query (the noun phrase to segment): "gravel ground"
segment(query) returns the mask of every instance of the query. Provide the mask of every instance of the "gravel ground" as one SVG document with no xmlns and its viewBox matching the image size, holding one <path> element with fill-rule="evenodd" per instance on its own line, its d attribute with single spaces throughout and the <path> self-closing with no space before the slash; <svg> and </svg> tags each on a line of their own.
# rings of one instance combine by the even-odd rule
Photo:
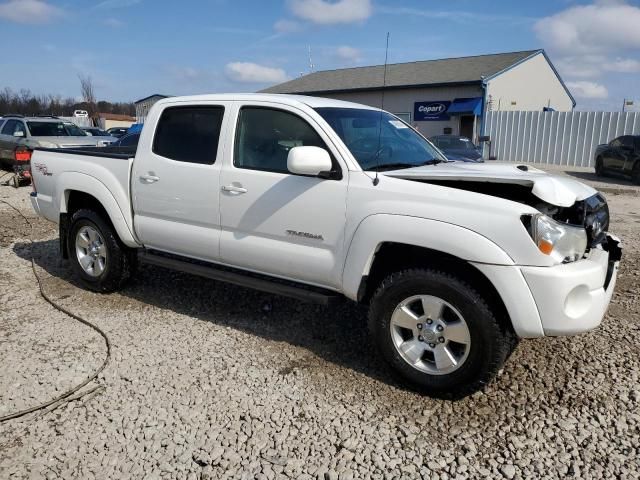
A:
<svg viewBox="0 0 640 480">
<path fill-rule="evenodd" d="M 262 308 L 267 295 L 162 269 L 144 266 L 136 281 L 119 294 L 100 295 L 81 290 L 59 258 L 55 226 L 34 217 L 36 243 L 33 252 L 47 291 L 63 305 L 98 325 L 108 334 L 114 347 L 111 361 L 98 380 L 105 388 L 63 406 L 0 424 L 0 478 L 69 478 L 307 479 L 390 478 L 640 478 L 640 199 L 632 194 L 609 195 L 613 231 L 624 239 L 626 249 L 616 294 L 601 329 L 573 338 L 550 338 L 522 342 L 496 380 L 485 391 L 455 403 L 424 398 L 396 383 L 387 367 L 371 352 L 363 311 L 348 302 L 328 310 L 277 297 L 270 312 Z M 105 345 L 96 333 L 57 312 L 39 297 L 30 266 L 29 230 L 15 213 L 0 203 L 0 415 L 50 399 L 87 376 L 104 359 Z M 0 196 L 33 217 L 25 188 L 0 187 Z"/>
</svg>

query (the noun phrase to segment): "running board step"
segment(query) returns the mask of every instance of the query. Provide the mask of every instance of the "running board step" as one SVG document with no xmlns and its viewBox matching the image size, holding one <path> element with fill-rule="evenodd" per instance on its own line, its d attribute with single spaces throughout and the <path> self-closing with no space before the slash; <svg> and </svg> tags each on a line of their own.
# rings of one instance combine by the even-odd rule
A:
<svg viewBox="0 0 640 480">
<path fill-rule="evenodd" d="M 275 278 L 231 268 L 211 263 L 151 250 L 143 250 L 138 253 L 139 260 L 144 263 L 212 279 L 274 294 L 297 299 L 306 302 L 328 306 L 336 302 L 340 295 L 335 292 L 317 287 L 309 286 Z"/>
</svg>

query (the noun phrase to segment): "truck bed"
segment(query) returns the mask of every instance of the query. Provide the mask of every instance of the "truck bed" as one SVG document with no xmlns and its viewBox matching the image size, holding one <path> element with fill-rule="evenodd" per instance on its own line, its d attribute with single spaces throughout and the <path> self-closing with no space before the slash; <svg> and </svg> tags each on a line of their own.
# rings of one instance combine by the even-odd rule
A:
<svg viewBox="0 0 640 480">
<path fill-rule="evenodd" d="M 59 222 L 60 213 L 65 213 L 70 190 L 78 191 L 91 195 L 100 201 L 105 208 L 119 210 L 122 223 L 116 226 L 121 233 L 123 228 L 133 232 L 133 218 L 129 192 L 133 157 L 123 154 L 105 152 L 102 147 L 89 147 L 89 149 L 61 149 L 35 148 L 31 160 L 31 167 L 36 192 L 32 194 L 34 206 L 39 213 L 50 221 Z"/>
</svg>

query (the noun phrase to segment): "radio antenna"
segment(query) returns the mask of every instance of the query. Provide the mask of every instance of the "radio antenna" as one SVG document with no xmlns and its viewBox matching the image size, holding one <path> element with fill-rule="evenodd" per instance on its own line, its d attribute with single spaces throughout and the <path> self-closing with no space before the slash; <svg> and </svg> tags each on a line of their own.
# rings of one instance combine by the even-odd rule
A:
<svg viewBox="0 0 640 480">
<path fill-rule="evenodd" d="M 381 145 L 382 121 L 384 108 L 384 104 L 386 81 L 387 68 L 388 58 L 389 38 L 390 34 L 387 31 L 386 39 L 385 58 L 383 76 L 383 81 L 381 95 L 381 107 L 380 111 L 379 120 L 378 142 L 375 155 L 377 164 L 375 177 L 373 181 L 373 185 L 376 186 L 379 184 L 379 161 Z"/>
</svg>

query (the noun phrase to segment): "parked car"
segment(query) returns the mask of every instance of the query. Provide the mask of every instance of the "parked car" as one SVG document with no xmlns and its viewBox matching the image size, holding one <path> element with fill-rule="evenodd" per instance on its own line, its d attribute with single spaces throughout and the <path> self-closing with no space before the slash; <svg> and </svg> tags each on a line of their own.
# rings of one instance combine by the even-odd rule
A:
<svg viewBox="0 0 640 480">
<path fill-rule="evenodd" d="M 56 117 L 26 117 L 15 115 L 9 115 L 0 120 L 0 160 L 11 163 L 15 162 L 15 152 L 17 147 L 25 147 L 32 149 L 37 147 L 56 148 L 68 148 L 90 146 L 100 146 L 111 142 L 103 138 L 88 136 L 85 132 L 73 123 L 60 120 Z"/>
<path fill-rule="evenodd" d="M 473 143 L 469 138 L 463 136 L 449 135 L 437 135 L 439 136 L 434 136 L 429 139 L 433 143 L 442 151 L 449 160 L 480 163 L 483 162 L 481 148 Z"/>
<path fill-rule="evenodd" d="M 62 253 L 86 288 L 107 293 L 123 287 L 138 261 L 326 305 L 338 296 L 369 305 L 369 328 L 379 351 L 401 377 L 431 395 L 456 398 L 478 390 L 496 375 L 520 338 L 573 335 L 598 327 L 614 290 L 621 252 L 618 238 L 608 233 L 609 215 L 606 199 L 594 189 L 575 180 L 515 164 L 478 165 L 459 162 L 448 162 L 431 143 L 391 114 L 371 107 L 326 98 L 280 95 L 250 94 L 176 97 L 161 100 L 152 107 L 142 131 L 136 155 L 35 149 L 32 160 L 35 190 L 30 196 L 35 212 L 58 224 Z"/>
<path fill-rule="evenodd" d="M 140 133 L 135 133 L 131 134 L 127 134 L 123 136 L 118 139 L 113 143 L 105 147 L 108 153 L 113 153 L 129 155 L 135 155 L 140 137 Z"/>
<path fill-rule="evenodd" d="M 122 127 L 115 127 L 107 129 L 108 134 L 117 138 L 121 137 L 126 134 L 127 134 L 128 128 Z"/>
<path fill-rule="evenodd" d="M 107 132 L 106 131 L 96 127 L 80 127 L 85 133 L 92 136 L 107 137 L 111 137 L 111 135 Z M 114 140 L 115 142 L 115 137 L 112 137 Z"/>
<path fill-rule="evenodd" d="M 88 118 L 88 112 L 84 110 L 76 110 L 73 112 L 73 116 L 77 118 Z"/>
<path fill-rule="evenodd" d="M 595 156 L 595 171 L 598 176 L 604 176 L 610 173 L 616 173 L 625 175 L 630 177 L 635 184 L 640 184 L 640 135 L 625 135 L 616 138 L 607 144 L 602 144 L 597 146 Z"/>
</svg>

